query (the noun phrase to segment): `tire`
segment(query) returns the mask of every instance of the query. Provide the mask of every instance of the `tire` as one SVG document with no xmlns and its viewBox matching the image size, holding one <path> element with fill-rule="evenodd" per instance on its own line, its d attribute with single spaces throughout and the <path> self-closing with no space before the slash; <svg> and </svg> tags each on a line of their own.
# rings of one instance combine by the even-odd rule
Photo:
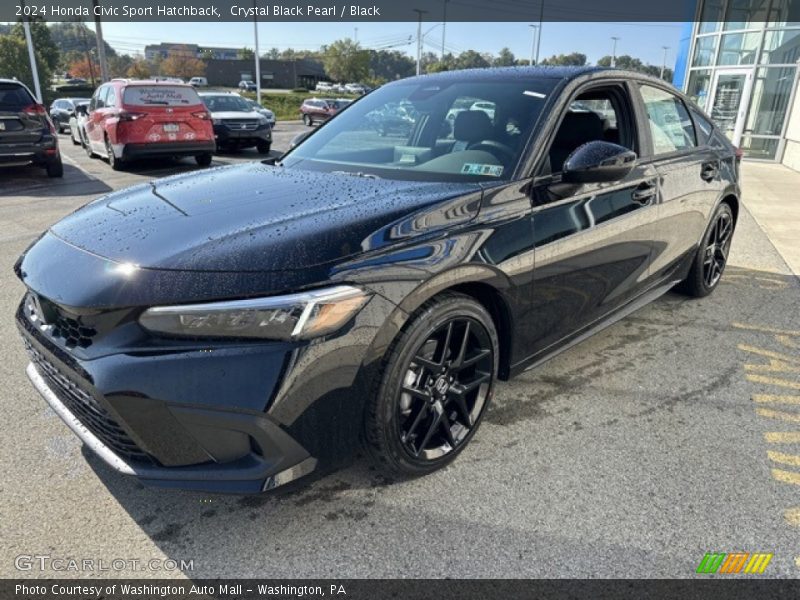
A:
<svg viewBox="0 0 800 600">
<path fill-rule="evenodd" d="M 267 142 L 258 142 L 256 146 L 258 153 L 263 154 L 269 154 L 269 153 L 271 149 L 271 143 Z"/>
<path fill-rule="evenodd" d="M 108 158 L 109 165 L 113 170 L 118 171 L 123 170 L 123 163 L 122 159 L 118 159 L 115 155 L 109 139 L 106 136 L 105 141 L 105 145 Z"/>
<path fill-rule="evenodd" d="M 59 178 L 63 177 L 63 165 L 62 161 L 60 157 L 56 158 L 58 159 L 48 162 L 45 166 L 46 171 L 49 178 Z"/>
<path fill-rule="evenodd" d="M 303 122 L 305 125 L 310 127 L 313 126 L 313 121 L 309 114 L 304 114 L 303 117 Z"/>
<path fill-rule="evenodd" d="M 70 135 L 73 145 L 77 146 L 82 145 L 81 141 L 77 140 L 76 140 L 74 132 L 71 131 Z"/>
<path fill-rule="evenodd" d="M 469 296 L 455 293 L 444 293 L 427 302 L 413 316 L 386 353 L 380 379 L 370 397 L 365 422 L 364 438 L 369 452 L 379 467 L 389 475 L 416 476 L 427 474 L 445 466 L 454 460 L 475 434 L 491 399 L 498 370 L 499 356 L 497 333 L 491 317 L 485 308 Z"/>
<path fill-rule="evenodd" d="M 196 155 L 195 160 L 198 166 L 202 167 L 206 167 L 210 166 L 213 158 L 211 153 L 203 153 L 205 154 Z"/>
<path fill-rule="evenodd" d="M 86 153 L 89 158 L 96 158 L 97 156 L 96 154 L 93 150 L 88 136 L 83 138 L 84 142 L 83 147 Z"/>
<path fill-rule="evenodd" d="M 731 208 L 728 204 L 723 202 L 717 207 L 703 236 L 689 272 L 688 277 L 677 285 L 675 290 L 690 296 L 699 298 L 707 296 L 715 290 L 719 283 L 725 268 L 735 227 L 735 222 Z"/>
</svg>

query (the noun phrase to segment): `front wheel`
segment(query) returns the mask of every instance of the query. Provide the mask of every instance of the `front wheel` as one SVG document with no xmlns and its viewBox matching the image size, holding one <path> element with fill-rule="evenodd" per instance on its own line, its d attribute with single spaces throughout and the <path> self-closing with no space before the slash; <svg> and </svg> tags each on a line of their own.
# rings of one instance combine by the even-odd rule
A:
<svg viewBox="0 0 800 600">
<path fill-rule="evenodd" d="M 256 146 L 257 152 L 261 154 L 269 154 L 269 153 L 271 149 L 271 143 L 267 142 L 258 142 Z"/>
<path fill-rule="evenodd" d="M 307 126 L 313 126 L 313 121 L 309 114 L 304 114 L 303 117 L 303 123 Z"/>
<path fill-rule="evenodd" d="M 498 340 L 492 318 L 483 306 L 467 295 L 447 293 L 434 298 L 421 307 L 387 352 L 380 384 L 370 403 L 365 424 L 365 438 L 368 448 L 378 464 L 389 473 L 407 476 L 423 475 L 443 467 L 455 459 L 475 434 L 491 398 L 498 369 Z"/>
<path fill-rule="evenodd" d="M 726 266 L 735 224 L 731 208 L 727 203 L 723 203 L 718 206 L 702 239 L 687 277 L 677 286 L 677 290 L 694 297 L 703 297 L 708 295 L 716 289 Z"/>
</svg>

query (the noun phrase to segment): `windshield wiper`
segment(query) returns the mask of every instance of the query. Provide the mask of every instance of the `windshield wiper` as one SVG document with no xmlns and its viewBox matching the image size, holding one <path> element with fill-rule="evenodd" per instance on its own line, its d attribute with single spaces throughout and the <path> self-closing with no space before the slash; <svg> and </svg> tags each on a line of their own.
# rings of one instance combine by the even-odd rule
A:
<svg viewBox="0 0 800 600">
<path fill-rule="evenodd" d="M 368 173 L 361 172 L 341 171 L 333 171 L 332 174 L 336 174 L 353 176 L 358 177 L 374 179 L 380 179 L 380 177 L 376 175 Z"/>
</svg>

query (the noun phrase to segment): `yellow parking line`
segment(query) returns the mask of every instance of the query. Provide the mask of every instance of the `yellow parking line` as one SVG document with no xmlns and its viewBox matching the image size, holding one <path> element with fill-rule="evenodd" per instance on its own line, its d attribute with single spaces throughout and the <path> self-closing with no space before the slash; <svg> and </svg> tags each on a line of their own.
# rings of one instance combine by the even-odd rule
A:
<svg viewBox="0 0 800 600">
<path fill-rule="evenodd" d="M 755 394 L 751 397 L 753 401 L 759 403 L 793 404 L 800 404 L 800 395 L 783 395 L 761 394 Z"/>
<path fill-rule="evenodd" d="M 800 455 L 787 454 L 779 452 L 773 451 L 768 451 L 767 453 L 769 458 L 774 462 L 794 466 L 800 466 Z"/>
<path fill-rule="evenodd" d="M 792 472 L 774 468 L 770 470 L 773 478 L 779 481 L 796 485 L 800 485 L 800 473 Z"/>
<path fill-rule="evenodd" d="M 784 330 L 774 328 L 743 324 L 741 323 L 735 322 L 731 324 L 735 328 L 746 330 L 763 332 L 764 333 L 769 333 L 773 334 L 800 337 L 800 331 Z"/>
<path fill-rule="evenodd" d="M 785 335 L 776 335 L 775 337 L 778 342 L 783 345 L 787 347 L 794 348 L 800 348 L 800 344 L 799 344 L 789 336 Z"/>
<path fill-rule="evenodd" d="M 766 432 L 764 435 L 767 442 L 770 443 L 800 443 L 800 432 Z"/>
<path fill-rule="evenodd" d="M 779 373 L 800 373 L 800 365 L 791 365 L 781 361 L 772 359 L 769 364 L 745 364 L 744 369 L 748 371 L 774 372 Z"/>
<path fill-rule="evenodd" d="M 796 507 L 788 509 L 784 512 L 784 518 L 788 524 L 796 527 L 800 527 L 800 507 Z"/>
<path fill-rule="evenodd" d="M 800 382 L 764 376 L 748 374 L 746 377 L 748 381 L 783 387 L 800 390 Z"/>
<path fill-rule="evenodd" d="M 738 348 L 743 351 L 760 355 L 770 358 L 785 362 L 793 362 L 800 363 L 800 356 L 794 356 L 781 353 L 746 344 L 738 344 Z"/>
<path fill-rule="evenodd" d="M 760 416 L 776 419 L 789 422 L 800 422 L 800 413 L 793 413 L 763 408 L 757 408 L 756 413 Z"/>
</svg>

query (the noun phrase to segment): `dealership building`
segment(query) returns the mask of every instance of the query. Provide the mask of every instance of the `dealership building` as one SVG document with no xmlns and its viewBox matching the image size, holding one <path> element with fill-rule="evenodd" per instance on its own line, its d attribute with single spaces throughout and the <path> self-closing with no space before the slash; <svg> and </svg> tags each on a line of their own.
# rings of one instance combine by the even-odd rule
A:
<svg viewBox="0 0 800 600">
<path fill-rule="evenodd" d="M 797 93 L 800 55 L 800 0 L 698 0 L 694 21 L 685 25 L 676 62 L 674 84 L 682 89 L 706 111 L 735 144 L 743 149 L 747 159 L 782 162 L 800 171 L 800 98 Z"/>
</svg>

